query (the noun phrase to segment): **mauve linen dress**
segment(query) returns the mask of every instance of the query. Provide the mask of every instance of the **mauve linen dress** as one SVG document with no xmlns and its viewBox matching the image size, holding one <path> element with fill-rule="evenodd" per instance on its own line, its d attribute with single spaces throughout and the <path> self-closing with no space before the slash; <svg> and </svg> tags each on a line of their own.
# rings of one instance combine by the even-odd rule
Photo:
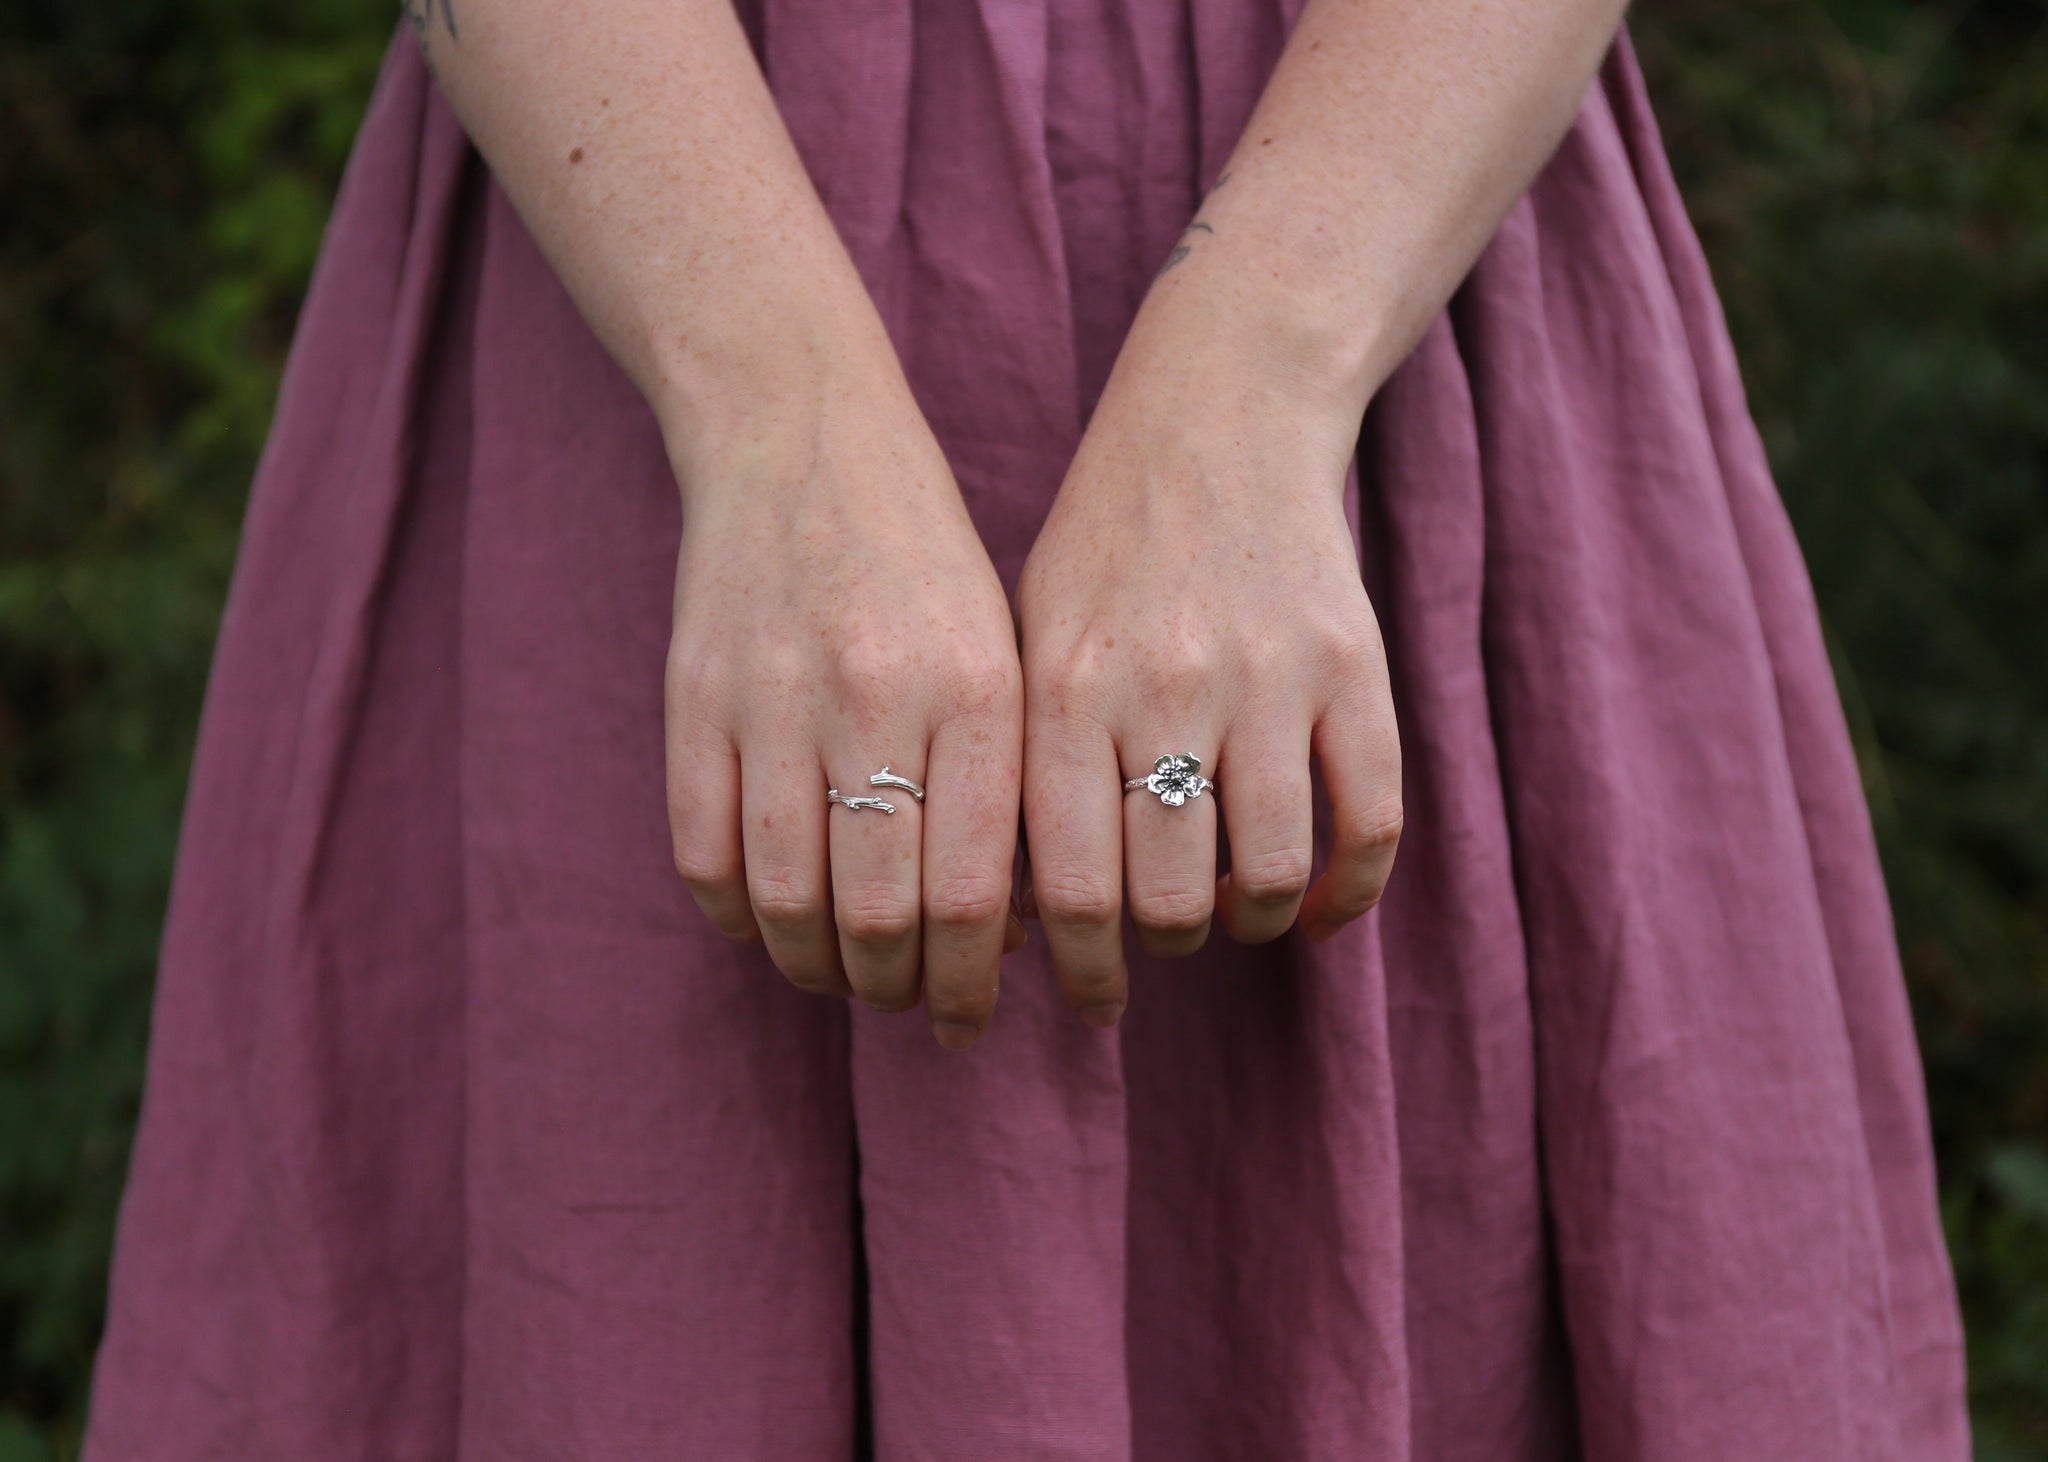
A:
<svg viewBox="0 0 2048 1462">
<path fill-rule="evenodd" d="M 663 791 L 662 691 L 680 507 L 653 417 L 583 324 L 402 32 L 391 47 L 326 239 L 254 489 L 205 712 L 156 995 L 147 1092 L 120 1228 L 86 1452 L 89 1462 L 962 1459 L 1955 1462 L 1968 1454 L 1957 1307 L 1937 1221 L 1921 1075 L 1869 824 L 1806 580 L 1625 38 L 1618 39 L 1560 150 L 1361 425 L 1354 518 L 1394 677 L 1410 822 L 1385 904 L 1338 938 L 1134 961 L 1130 1013 L 1116 1033 L 1090 1030 L 1058 998 L 1041 938 L 1007 961 L 995 1023 L 971 1055 L 938 1049 L 925 1024 L 802 994 L 699 916 L 671 867 Z M 746 17 L 800 148 L 881 309 L 1001 575 L 1015 577 L 1139 299 L 1251 110 L 1296 6 L 1262 0 L 758 0 Z"/>
</svg>

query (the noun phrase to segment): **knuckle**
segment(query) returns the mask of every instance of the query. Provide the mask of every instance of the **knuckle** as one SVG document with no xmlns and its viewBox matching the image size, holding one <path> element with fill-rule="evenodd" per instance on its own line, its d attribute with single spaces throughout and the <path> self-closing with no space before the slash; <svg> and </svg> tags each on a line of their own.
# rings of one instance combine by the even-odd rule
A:
<svg viewBox="0 0 2048 1462">
<path fill-rule="evenodd" d="M 752 878 L 749 888 L 749 898 L 757 919 L 762 924 L 780 929 L 798 926 L 817 919 L 824 909 L 820 890 L 802 881 L 769 873 L 758 873 Z"/>
<path fill-rule="evenodd" d="M 1033 893 L 1043 922 L 1072 927 L 1099 928 L 1115 924 L 1121 916 L 1120 891 L 1113 882 L 1096 874 L 1037 869 L 1033 875 Z"/>
<path fill-rule="evenodd" d="M 1377 626 L 1367 614 L 1356 618 L 1348 617 L 1321 620 L 1316 627 L 1317 636 L 1329 657 L 1341 665 L 1354 667 L 1379 663 L 1384 655 L 1383 643 Z"/>
<path fill-rule="evenodd" d="M 1312 868 L 1312 853 L 1307 847 L 1290 847 L 1253 853 L 1232 862 L 1231 887 L 1253 905 L 1285 906 L 1303 896 L 1309 884 Z"/>
<path fill-rule="evenodd" d="M 739 862 L 726 854 L 677 839 L 672 848 L 674 865 L 686 887 L 697 893 L 723 896 L 736 891 L 745 875 Z"/>
<path fill-rule="evenodd" d="M 915 902 L 903 890 L 893 886 L 855 886 L 843 890 L 837 897 L 836 922 L 843 937 L 859 946 L 894 946 L 914 934 L 918 926 L 919 913 Z"/>
<path fill-rule="evenodd" d="M 856 711 L 879 712 L 901 702 L 908 686 L 908 678 L 916 669 L 911 657 L 898 646 L 877 641 L 856 642 L 841 650 L 836 668 L 836 679 L 844 702 Z"/>
<path fill-rule="evenodd" d="M 680 707 L 712 698 L 733 682 L 730 657 L 718 650 L 677 641 L 672 642 L 666 658 L 665 679 L 670 705 Z"/>
<path fill-rule="evenodd" d="M 1337 816 L 1334 835 L 1344 851 L 1355 853 L 1372 853 L 1396 846 L 1405 827 L 1402 800 L 1397 796 Z"/>
<path fill-rule="evenodd" d="M 1134 920 L 1148 929 L 1164 933 L 1195 933 L 1206 927 L 1213 914 L 1213 889 L 1202 890 L 1163 888 L 1133 893 L 1132 906 Z"/>
<path fill-rule="evenodd" d="M 935 926 L 954 929 L 975 928 L 1000 920 L 1009 907 L 1009 883 L 991 878 L 967 877 L 950 877 L 938 880 L 928 889 L 926 897 L 926 915 Z"/>
<path fill-rule="evenodd" d="M 1180 637 L 1155 647 L 1147 658 L 1143 679 L 1149 695 L 1165 699 L 1169 703 L 1184 703 L 1195 699 L 1208 687 L 1215 673 L 1217 658 L 1212 648 L 1204 642 L 1190 637 Z"/>
</svg>

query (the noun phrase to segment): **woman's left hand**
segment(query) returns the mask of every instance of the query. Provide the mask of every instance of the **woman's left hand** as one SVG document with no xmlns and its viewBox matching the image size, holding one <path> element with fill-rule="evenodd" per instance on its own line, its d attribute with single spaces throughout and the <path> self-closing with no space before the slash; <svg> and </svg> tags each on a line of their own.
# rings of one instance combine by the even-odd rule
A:
<svg viewBox="0 0 2048 1462">
<path fill-rule="evenodd" d="M 1019 592 L 1026 705 L 1024 809 L 1033 895 L 1067 998 L 1092 1024 L 1113 1025 L 1128 998 L 1120 922 L 1125 890 L 1142 945 L 1156 954 L 1187 954 L 1204 943 L 1214 914 L 1240 943 L 1274 940 L 1299 919 L 1310 938 L 1325 938 L 1378 902 L 1402 827 L 1399 748 L 1382 643 L 1343 508 L 1343 485 L 1358 418 L 1301 410 L 1276 389 L 1127 372 L 1125 362 L 1102 400 L 1024 572 Z M 1173 807 L 1149 790 L 1122 791 L 1167 753 L 1194 755 L 1217 786 Z M 1330 862 L 1312 888 L 1311 750 L 1318 757 L 1334 816 Z M 1216 879 L 1219 812 L 1229 835 L 1231 873 Z"/>
</svg>

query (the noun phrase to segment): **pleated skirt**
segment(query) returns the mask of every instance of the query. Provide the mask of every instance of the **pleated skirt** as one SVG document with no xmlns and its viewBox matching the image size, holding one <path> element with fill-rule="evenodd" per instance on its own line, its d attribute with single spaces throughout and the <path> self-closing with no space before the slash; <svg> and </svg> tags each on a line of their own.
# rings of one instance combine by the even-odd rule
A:
<svg viewBox="0 0 2048 1462">
<path fill-rule="evenodd" d="M 653 416 L 591 336 L 401 31 L 389 52 L 328 231 L 252 496 L 204 713 L 156 991 L 147 1083 L 96 1372 L 87 1462 L 501 1462 L 505 1459 L 1050 1459 L 1055 1462 L 1942 1460 L 1968 1455 L 1957 1306 L 1937 1219 L 1922 1078 L 1868 818 L 1803 566 L 1750 418 L 1718 304 L 1621 36 L 1556 155 L 1361 424 L 1351 519 L 1388 648 L 1404 752 L 1408 828 L 1385 904 L 1339 937 L 1135 961 L 1128 1018 L 1105 1034 L 1064 1009 L 1039 937 L 1006 962 L 994 1026 L 965 1057 L 939 1050 L 923 1022 L 806 996 L 699 916 L 672 869 L 663 793 L 662 689 L 681 510 Z M 1280 50 L 1294 6 L 1262 0 L 758 0 L 745 17 L 793 134 L 884 316 L 1005 583 L 1015 577 L 1148 281 L 1226 156 Z"/>
</svg>

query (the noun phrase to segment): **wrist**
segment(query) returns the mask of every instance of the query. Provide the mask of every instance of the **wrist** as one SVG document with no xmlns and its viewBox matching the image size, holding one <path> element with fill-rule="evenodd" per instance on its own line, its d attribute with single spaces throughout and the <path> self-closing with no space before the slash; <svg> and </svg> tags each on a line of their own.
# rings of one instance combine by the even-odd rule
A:
<svg viewBox="0 0 2048 1462">
<path fill-rule="evenodd" d="M 810 477 L 837 423 L 922 423 L 885 329 L 865 298 L 848 305 L 781 313 L 760 327 L 713 342 L 694 340 L 664 361 L 649 397 L 685 499 L 716 491 L 755 491 L 772 484 L 798 484 Z"/>
<path fill-rule="evenodd" d="M 1355 453 L 1368 392 L 1356 374 L 1332 363 L 1329 343 L 1277 327 L 1261 331 L 1210 320 L 1184 326 L 1148 306 L 1126 341 L 1088 430 L 1096 445 L 1161 464 L 1182 461 L 1186 467 L 1142 474 L 1156 488 L 1202 496 L 1243 488 L 1265 495 L 1284 483 L 1313 496 L 1341 497 L 1346 471 Z"/>
<path fill-rule="evenodd" d="M 1168 291 L 1169 278 L 1147 298 L 1124 344 L 1105 396 L 1141 400 L 1147 412 L 1295 437 L 1344 461 L 1353 453 L 1364 412 L 1377 382 L 1372 370 L 1373 344 L 1368 330 L 1342 322 L 1273 281 L 1256 288 L 1232 288 L 1202 280 Z"/>
</svg>

